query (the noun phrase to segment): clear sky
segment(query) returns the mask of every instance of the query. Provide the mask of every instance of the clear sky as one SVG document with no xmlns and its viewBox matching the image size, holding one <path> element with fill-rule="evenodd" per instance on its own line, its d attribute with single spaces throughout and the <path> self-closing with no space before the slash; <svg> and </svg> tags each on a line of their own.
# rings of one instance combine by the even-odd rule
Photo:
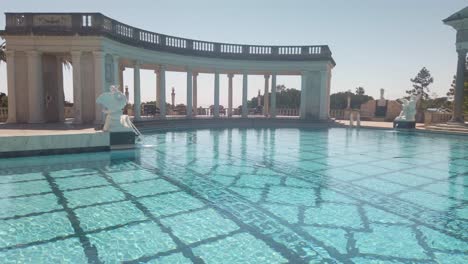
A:
<svg viewBox="0 0 468 264">
<path fill-rule="evenodd" d="M 332 73 L 332 92 L 345 91 L 362 85 L 368 94 L 378 98 L 380 88 L 384 88 L 388 99 L 401 98 L 411 86 L 410 80 L 424 66 L 429 69 L 435 80 L 430 91 L 442 97 L 449 88 L 456 69 L 455 30 L 443 24 L 441 20 L 468 5 L 468 0 L 288 0 L 238 0 L 232 1 L 210 0 L 177 0 L 115 1 L 77 0 L 73 1 L 31 0 L 2 0 L 0 7 L 2 12 L 101 12 L 110 17 L 133 26 L 161 33 L 182 37 L 213 41 L 237 43 L 283 45 L 305 45 L 326 44 L 330 46 L 337 64 Z M 199 75 L 199 105 L 207 106 L 213 104 L 213 75 Z M 176 88 L 176 103 L 185 102 L 185 73 L 167 73 L 168 100 L 171 86 Z M 155 100 L 155 75 L 149 71 L 142 71 L 141 81 L 142 89 L 142 101 Z M 255 95 L 264 85 L 263 76 L 252 76 L 249 80 L 249 98 Z M 300 78 L 279 76 L 278 84 L 300 89 Z M 234 78 L 234 106 L 241 103 L 241 77 Z M 221 104 L 227 105 L 227 77 L 223 75 L 221 79 Z M 6 92 L 5 63 L 0 63 L 0 92 Z M 67 100 L 71 100 L 70 73 L 65 73 L 65 92 Z M 124 78 L 131 92 L 133 87 L 132 71 L 127 69 Z M 4 16 L 0 19 L 0 28 L 4 28 L 5 21 Z"/>
</svg>

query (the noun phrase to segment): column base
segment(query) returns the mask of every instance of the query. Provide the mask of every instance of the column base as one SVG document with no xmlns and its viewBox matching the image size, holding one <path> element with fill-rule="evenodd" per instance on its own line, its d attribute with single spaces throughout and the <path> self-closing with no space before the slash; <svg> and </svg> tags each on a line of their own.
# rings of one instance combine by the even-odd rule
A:
<svg viewBox="0 0 468 264">
<path fill-rule="evenodd" d="M 416 126 L 416 122 L 414 121 L 394 121 L 393 123 L 393 127 L 396 128 L 397 128 L 414 129 Z"/>
<path fill-rule="evenodd" d="M 457 118 L 453 118 L 446 123 L 448 124 L 461 125 L 465 125 L 464 120 L 464 118 L 463 117 L 459 117 Z"/>
</svg>

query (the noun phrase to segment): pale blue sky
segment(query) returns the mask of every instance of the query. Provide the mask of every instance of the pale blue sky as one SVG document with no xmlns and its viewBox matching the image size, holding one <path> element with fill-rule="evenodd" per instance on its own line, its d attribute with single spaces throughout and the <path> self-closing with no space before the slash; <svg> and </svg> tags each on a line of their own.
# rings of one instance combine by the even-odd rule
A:
<svg viewBox="0 0 468 264">
<path fill-rule="evenodd" d="M 371 96 L 378 97 L 380 87 L 385 89 L 387 98 L 393 99 L 403 97 L 405 91 L 411 87 L 410 80 L 424 65 L 430 70 L 435 80 L 431 90 L 440 96 L 444 95 L 449 87 L 456 69 L 455 30 L 443 24 L 441 20 L 468 5 L 468 0 L 329 0 L 325 1 L 311 0 L 250 0 L 222 1 L 218 0 L 124 1 L 91 1 L 87 0 L 63 1 L 3 0 L 1 6 L 3 12 L 99 12 L 130 25 L 161 33 L 183 37 L 212 41 L 255 44 L 296 45 L 328 44 L 338 65 L 333 69 L 332 84 L 332 92 L 345 91 L 362 85 Z M 200 75 L 199 80 L 199 105 L 210 105 L 213 101 L 213 75 Z M 169 73 L 167 77 L 168 100 L 171 86 L 176 87 L 176 101 L 180 103 L 185 101 L 185 73 Z M 155 99 L 155 80 L 154 73 L 142 71 L 142 101 Z M 257 89 L 263 89 L 263 76 L 252 76 L 249 80 L 249 98 L 257 93 Z M 300 88 L 300 79 L 296 77 L 281 77 L 278 78 L 278 84 L 284 84 L 289 87 Z M 221 104 L 227 105 L 227 77 L 221 76 Z M 0 65 L 0 92 L 6 92 L 5 63 Z M 241 80 L 238 76 L 234 81 L 235 95 L 235 105 L 240 104 Z M 125 82 L 132 91 L 132 70 L 125 70 Z M 66 99 L 70 100 L 69 74 L 66 74 Z M 0 28 L 4 28 L 5 20 L 3 14 L 0 20 Z"/>
</svg>

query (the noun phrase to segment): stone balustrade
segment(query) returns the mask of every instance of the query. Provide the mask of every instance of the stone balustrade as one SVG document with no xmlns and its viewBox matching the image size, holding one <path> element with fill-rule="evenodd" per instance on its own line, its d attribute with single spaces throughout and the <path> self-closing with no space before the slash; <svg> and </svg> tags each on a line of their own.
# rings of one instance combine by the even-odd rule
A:
<svg viewBox="0 0 468 264">
<path fill-rule="evenodd" d="M 280 116 L 299 116 L 299 109 L 297 108 L 278 108 L 277 111 L 277 115 Z"/>
<path fill-rule="evenodd" d="M 330 117 L 333 118 L 337 119 L 338 120 L 344 120 L 346 115 L 344 109 L 331 109 L 330 112 Z"/>
<path fill-rule="evenodd" d="M 133 27 L 120 22 L 99 13 L 6 13 L 6 29 L 0 34 L 17 35 L 31 34 L 36 35 L 77 35 L 104 36 L 123 43 L 152 50 L 169 52 L 187 55 L 222 58 L 276 60 L 292 60 L 296 61 L 321 60 L 329 60 L 333 61 L 331 51 L 327 45 L 302 46 L 280 46 L 246 45 L 203 41 L 183 38 L 161 34 Z"/>
<path fill-rule="evenodd" d="M 8 114 L 8 108 L 6 107 L 0 107 L 0 122 L 5 122 L 7 120 Z"/>
<path fill-rule="evenodd" d="M 446 123 L 451 120 L 452 116 L 452 113 L 446 113 L 430 111 L 425 111 L 424 114 L 424 124 L 426 125 L 437 124 Z"/>
</svg>

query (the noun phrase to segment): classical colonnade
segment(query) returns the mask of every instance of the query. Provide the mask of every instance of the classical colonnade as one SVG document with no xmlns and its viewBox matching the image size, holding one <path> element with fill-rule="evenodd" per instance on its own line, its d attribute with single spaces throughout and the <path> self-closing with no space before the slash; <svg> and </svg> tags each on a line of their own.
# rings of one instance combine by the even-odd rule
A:
<svg viewBox="0 0 468 264">
<path fill-rule="evenodd" d="M 97 97 L 112 85 L 123 87 L 123 72 L 125 68 L 133 68 L 134 80 L 134 115 L 136 120 L 141 120 L 141 70 L 154 70 L 156 77 L 156 99 L 160 113 L 160 118 L 165 118 L 168 112 L 166 108 L 166 71 L 185 72 L 187 77 L 187 118 L 192 118 L 198 106 L 198 74 L 214 74 L 214 109 L 213 113 L 215 118 L 220 117 L 220 74 L 228 75 L 228 98 L 227 117 L 233 117 L 233 80 L 236 75 L 242 75 L 242 104 L 241 117 L 248 118 L 247 96 L 249 75 L 260 75 L 265 77 L 264 115 L 276 118 L 276 92 L 269 93 L 276 85 L 276 76 L 281 75 L 290 75 L 301 76 L 301 91 L 300 118 L 310 120 L 327 120 L 329 113 L 329 100 L 331 71 L 335 64 L 327 45 L 309 46 L 262 46 L 209 42 L 169 36 L 132 27 L 98 13 L 6 13 L 6 27 L 0 34 L 6 39 L 9 107 L 8 123 L 35 123 L 64 121 L 63 108 L 64 101 L 62 63 L 70 62 L 73 67 L 74 123 L 103 123 L 102 108 L 94 103 Z"/>
</svg>

